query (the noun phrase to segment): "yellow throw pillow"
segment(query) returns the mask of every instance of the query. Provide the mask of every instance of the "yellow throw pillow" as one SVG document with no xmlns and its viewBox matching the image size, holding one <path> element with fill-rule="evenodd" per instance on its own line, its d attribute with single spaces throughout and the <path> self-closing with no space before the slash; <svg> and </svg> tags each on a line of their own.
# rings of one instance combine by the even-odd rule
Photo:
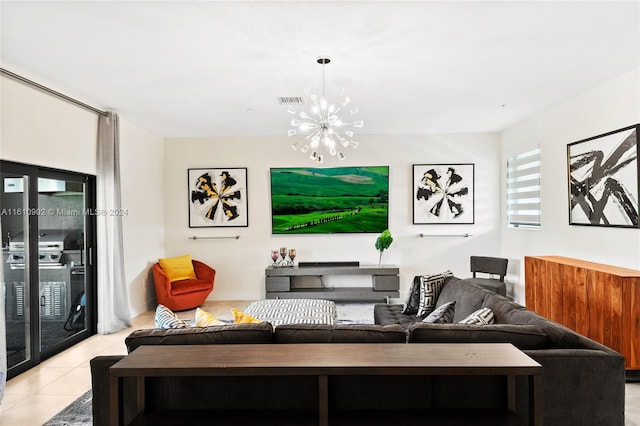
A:
<svg viewBox="0 0 640 426">
<path fill-rule="evenodd" d="M 168 258 L 160 258 L 158 262 L 163 271 L 168 277 L 171 282 L 186 279 L 195 279 L 196 277 L 192 262 L 191 255 L 185 255 L 183 256 Z"/>
<path fill-rule="evenodd" d="M 223 321 L 218 320 L 215 316 L 207 312 L 200 308 L 196 309 L 195 317 L 196 327 L 203 327 L 219 325 L 226 325 Z"/>
<path fill-rule="evenodd" d="M 231 308 L 232 311 L 234 319 L 234 324 L 247 323 L 261 323 L 262 321 L 250 315 L 236 309 Z"/>
</svg>

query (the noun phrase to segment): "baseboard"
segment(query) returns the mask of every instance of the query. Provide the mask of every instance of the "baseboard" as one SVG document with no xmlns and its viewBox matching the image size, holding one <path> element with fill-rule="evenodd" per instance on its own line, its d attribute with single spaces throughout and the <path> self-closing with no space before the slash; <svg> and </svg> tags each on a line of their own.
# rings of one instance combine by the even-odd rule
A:
<svg viewBox="0 0 640 426">
<path fill-rule="evenodd" d="M 634 382 L 640 382 L 640 370 L 626 370 L 626 381 L 627 383 Z"/>
</svg>

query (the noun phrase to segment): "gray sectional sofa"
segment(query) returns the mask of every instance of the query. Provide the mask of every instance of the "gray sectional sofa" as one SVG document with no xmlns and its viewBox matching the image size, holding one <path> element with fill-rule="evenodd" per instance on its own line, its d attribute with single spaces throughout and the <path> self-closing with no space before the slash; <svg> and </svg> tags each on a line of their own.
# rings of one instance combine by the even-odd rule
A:
<svg viewBox="0 0 640 426">
<path fill-rule="evenodd" d="M 402 305 L 377 305 L 374 312 L 376 325 L 281 325 L 274 328 L 269 323 L 229 325 L 175 330 L 136 330 L 125 339 L 129 353 L 141 345 L 180 345 L 324 343 L 399 343 L 416 344 L 446 342 L 510 342 L 543 365 L 543 394 L 544 426 L 624 425 L 624 399 L 625 379 L 624 358 L 616 352 L 542 317 L 507 299 L 459 278 L 453 277 L 446 280 L 437 302 L 437 306 L 456 300 L 455 323 L 480 307 L 489 307 L 495 314 L 495 324 L 481 326 L 456 324 L 426 324 L 414 316 L 402 314 Z M 506 410 L 506 378 L 497 376 L 374 376 L 370 377 L 337 377 L 331 383 L 335 395 L 343 395 L 330 404 L 334 410 L 391 410 L 402 425 L 403 413 L 437 409 L 439 413 L 464 409 L 478 410 L 493 409 Z M 146 405 L 149 410 L 249 410 L 289 410 L 312 409 L 317 403 L 314 384 L 309 378 L 247 377 L 242 379 L 226 377 L 147 378 Z M 100 356 L 91 360 L 94 425 L 108 424 L 109 368 L 123 356 Z M 519 418 L 526 419 L 528 414 L 526 378 L 516 378 L 516 413 Z M 122 392 L 125 424 L 132 419 L 136 384 L 126 378 Z"/>
</svg>

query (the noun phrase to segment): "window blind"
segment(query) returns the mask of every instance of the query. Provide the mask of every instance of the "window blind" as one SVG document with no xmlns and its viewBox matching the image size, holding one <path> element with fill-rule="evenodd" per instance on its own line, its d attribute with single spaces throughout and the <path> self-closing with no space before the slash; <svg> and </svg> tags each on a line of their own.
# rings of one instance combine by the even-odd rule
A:
<svg viewBox="0 0 640 426">
<path fill-rule="evenodd" d="M 536 149 L 510 157 L 507 162 L 507 221 L 509 227 L 519 227 L 540 228 L 541 222 L 540 149 Z"/>
</svg>

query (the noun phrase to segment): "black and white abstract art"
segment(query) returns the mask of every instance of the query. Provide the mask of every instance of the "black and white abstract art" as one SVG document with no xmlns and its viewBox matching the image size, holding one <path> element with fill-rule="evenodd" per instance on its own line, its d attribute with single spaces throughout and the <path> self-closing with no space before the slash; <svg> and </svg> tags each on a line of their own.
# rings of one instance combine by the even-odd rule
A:
<svg viewBox="0 0 640 426">
<path fill-rule="evenodd" d="M 638 181 L 638 150 L 637 137 L 639 125 L 635 125 L 567 145 L 569 184 L 569 224 L 576 225 L 639 228 Z"/>
<path fill-rule="evenodd" d="M 474 224 L 474 164 L 413 164 L 413 224 Z"/>
<path fill-rule="evenodd" d="M 189 197 L 189 227 L 248 227 L 247 186 L 247 168 L 217 168 L 215 169 L 188 169 Z"/>
</svg>

